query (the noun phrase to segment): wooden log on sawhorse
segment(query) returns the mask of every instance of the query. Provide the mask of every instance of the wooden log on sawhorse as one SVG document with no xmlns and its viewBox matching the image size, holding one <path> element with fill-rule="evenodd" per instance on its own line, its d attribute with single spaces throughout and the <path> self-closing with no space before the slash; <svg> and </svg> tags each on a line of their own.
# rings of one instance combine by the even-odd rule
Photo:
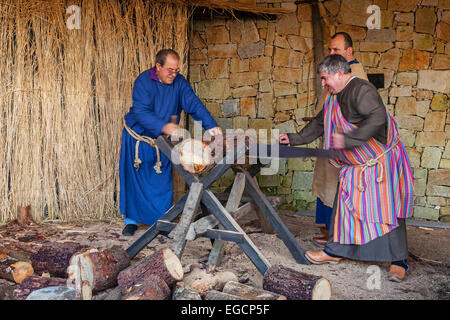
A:
<svg viewBox="0 0 450 320">
<path fill-rule="evenodd" d="M 179 159 L 172 159 L 173 156 L 178 156 L 172 154 L 172 147 L 166 137 L 160 136 L 156 142 L 160 150 L 171 160 L 173 165 L 184 179 L 189 187 L 194 183 L 199 183 L 203 184 L 203 192 L 200 200 L 215 217 L 224 228 L 224 230 L 211 230 L 208 234 L 210 238 L 235 241 L 249 258 L 262 275 L 269 269 L 271 265 L 236 222 L 211 191 L 207 189 L 210 185 L 224 174 L 234 163 L 235 159 L 239 159 L 245 155 L 246 149 L 245 145 L 240 145 L 234 148 L 233 153 L 226 155 L 208 174 L 200 180 L 197 176 L 186 171 L 181 167 Z M 165 232 L 162 228 L 172 227 L 175 228 L 175 225 L 171 225 L 171 221 L 176 218 L 183 209 L 188 195 L 184 195 L 174 206 L 169 209 L 165 214 L 126 250 L 131 259 L 159 234 Z M 172 230 L 168 230 L 164 233 L 168 234 Z"/>
</svg>

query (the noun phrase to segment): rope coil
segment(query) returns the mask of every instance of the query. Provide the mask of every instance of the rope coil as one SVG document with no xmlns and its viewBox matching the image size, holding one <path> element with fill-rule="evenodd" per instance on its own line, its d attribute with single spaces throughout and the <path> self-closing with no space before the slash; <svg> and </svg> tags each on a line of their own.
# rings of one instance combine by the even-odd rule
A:
<svg viewBox="0 0 450 320">
<path fill-rule="evenodd" d="M 391 146 L 378 156 L 376 158 L 370 159 L 365 163 L 360 165 L 353 165 L 356 167 L 362 167 L 362 169 L 359 174 L 359 179 L 358 177 L 359 182 L 357 187 L 360 192 L 364 192 L 365 191 L 365 187 L 363 181 L 363 175 L 366 170 L 370 167 L 372 167 L 378 164 L 379 172 L 376 179 L 377 183 L 381 183 L 383 181 L 384 171 L 384 167 L 382 161 L 379 159 L 385 155 L 395 147 L 396 147 L 400 140 L 396 140 Z"/>
<path fill-rule="evenodd" d="M 155 166 L 153 167 L 157 174 L 161 174 L 162 173 L 161 169 L 162 165 L 162 163 L 160 160 L 160 152 L 158 147 L 155 142 L 155 139 L 146 136 L 142 136 L 138 134 L 129 127 L 128 127 L 125 122 L 124 126 L 127 131 L 133 138 L 137 140 L 136 142 L 135 151 L 134 167 L 138 170 L 143 161 L 139 158 L 139 148 L 140 142 L 144 142 L 148 144 L 152 147 L 156 149 L 157 160 Z"/>
</svg>

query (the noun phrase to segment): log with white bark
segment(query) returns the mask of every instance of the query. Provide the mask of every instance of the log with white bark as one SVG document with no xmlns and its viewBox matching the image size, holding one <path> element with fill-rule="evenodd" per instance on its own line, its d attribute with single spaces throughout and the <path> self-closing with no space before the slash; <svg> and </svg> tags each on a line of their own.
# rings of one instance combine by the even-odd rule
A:
<svg viewBox="0 0 450 320">
<path fill-rule="evenodd" d="M 128 287 L 128 292 L 123 295 L 122 300 L 167 300 L 170 296 L 171 292 L 168 286 L 165 281 L 158 276 L 154 274 L 147 274 L 143 277 L 139 279 L 141 280 L 134 284 L 129 288 Z"/>
<path fill-rule="evenodd" d="M 181 263 L 177 256 L 168 248 L 162 248 L 153 254 L 136 262 L 120 272 L 117 279 L 118 284 L 121 289 L 122 294 L 126 294 L 129 288 L 135 284 L 139 283 L 142 278 L 146 278 L 150 273 L 158 276 L 165 281 L 168 286 L 171 287 L 177 282 L 182 280 L 184 275 Z"/>
<path fill-rule="evenodd" d="M 280 265 L 276 265 L 269 268 L 264 275 L 263 280 L 263 289 L 283 295 L 289 300 L 329 300 L 331 297 L 331 283 L 325 278 L 300 272 Z"/>
<path fill-rule="evenodd" d="M 198 139 L 189 138 L 185 139 L 174 147 L 173 152 L 177 153 L 181 166 L 187 171 L 191 173 L 200 173 L 212 168 L 213 164 L 212 151 L 209 147 L 207 143 Z"/>
<path fill-rule="evenodd" d="M 225 285 L 222 292 L 242 297 L 249 300 L 288 300 L 285 296 L 272 292 L 254 287 L 250 286 L 234 281 L 228 281 Z"/>
<path fill-rule="evenodd" d="M 48 287 L 57 286 L 65 286 L 70 287 L 70 280 L 63 278 L 51 278 L 36 276 L 32 275 L 24 279 L 15 291 L 15 293 L 17 300 L 25 300 L 30 293 L 36 290 Z"/>
<path fill-rule="evenodd" d="M 32 266 L 29 262 L 19 261 L 18 260 L 0 253 L 0 278 L 16 282 L 16 283 L 20 283 L 27 277 L 33 275 L 34 271 Z"/>
<path fill-rule="evenodd" d="M 98 292 L 117 286 L 117 278 L 119 273 L 130 265 L 130 260 L 126 250 L 119 246 L 115 246 L 102 250 L 90 249 L 82 253 L 73 255 L 70 260 L 69 271 L 69 277 L 75 280 L 79 277 L 77 284 L 78 283 L 87 282 L 90 286 L 93 293 Z"/>
<path fill-rule="evenodd" d="M 65 243 L 53 242 L 55 243 L 46 244 L 41 247 L 37 252 L 30 257 L 33 267 L 36 273 L 39 274 L 46 272 L 50 273 L 51 276 L 64 278 L 68 276 L 67 271 L 71 257 L 76 253 L 85 248 L 86 247 L 77 243 L 71 242 L 63 242 Z"/>
</svg>

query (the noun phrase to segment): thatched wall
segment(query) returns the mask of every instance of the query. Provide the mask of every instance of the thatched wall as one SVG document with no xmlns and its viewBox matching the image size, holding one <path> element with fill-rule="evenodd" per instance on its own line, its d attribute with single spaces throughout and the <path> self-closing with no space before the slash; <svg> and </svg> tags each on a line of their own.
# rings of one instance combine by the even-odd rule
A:
<svg viewBox="0 0 450 320">
<path fill-rule="evenodd" d="M 133 82 L 139 73 L 152 66 L 156 52 L 163 47 L 172 47 L 180 53 L 182 59 L 181 72 L 186 74 L 188 12 L 185 7 L 144 0 L 89 0 L 75 2 L 52 0 L 1 0 L 0 5 L 0 45 L 1 49 L 0 78 L 0 214 L 0 224 L 15 218 L 17 206 L 31 204 L 34 217 L 37 221 L 59 219 L 66 221 L 82 219 L 100 219 L 118 216 L 118 161 L 124 116 L 131 104 L 131 94 Z M 71 15 L 65 12 L 70 5 L 78 5 L 81 9 L 81 20 L 80 29 L 69 29 L 66 24 Z"/>
</svg>

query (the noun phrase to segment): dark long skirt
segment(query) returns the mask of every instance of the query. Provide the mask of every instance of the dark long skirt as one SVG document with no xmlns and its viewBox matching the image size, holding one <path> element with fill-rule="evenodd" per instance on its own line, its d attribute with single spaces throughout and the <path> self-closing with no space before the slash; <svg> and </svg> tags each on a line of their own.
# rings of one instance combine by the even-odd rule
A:
<svg viewBox="0 0 450 320">
<path fill-rule="evenodd" d="M 408 256 L 406 225 L 405 219 L 398 219 L 399 226 L 392 231 L 363 245 L 345 244 L 340 244 L 333 241 L 333 233 L 336 213 L 338 192 L 337 192 L 334 202 L 332 215 L 331 217 L 328 241 L 325 247 L 326 252 L 330 253 L 337 256 L 348 258 L 354 260 L 368 261 L 387 262 L 398 261 L 406 259 Z"/>
</svg>

